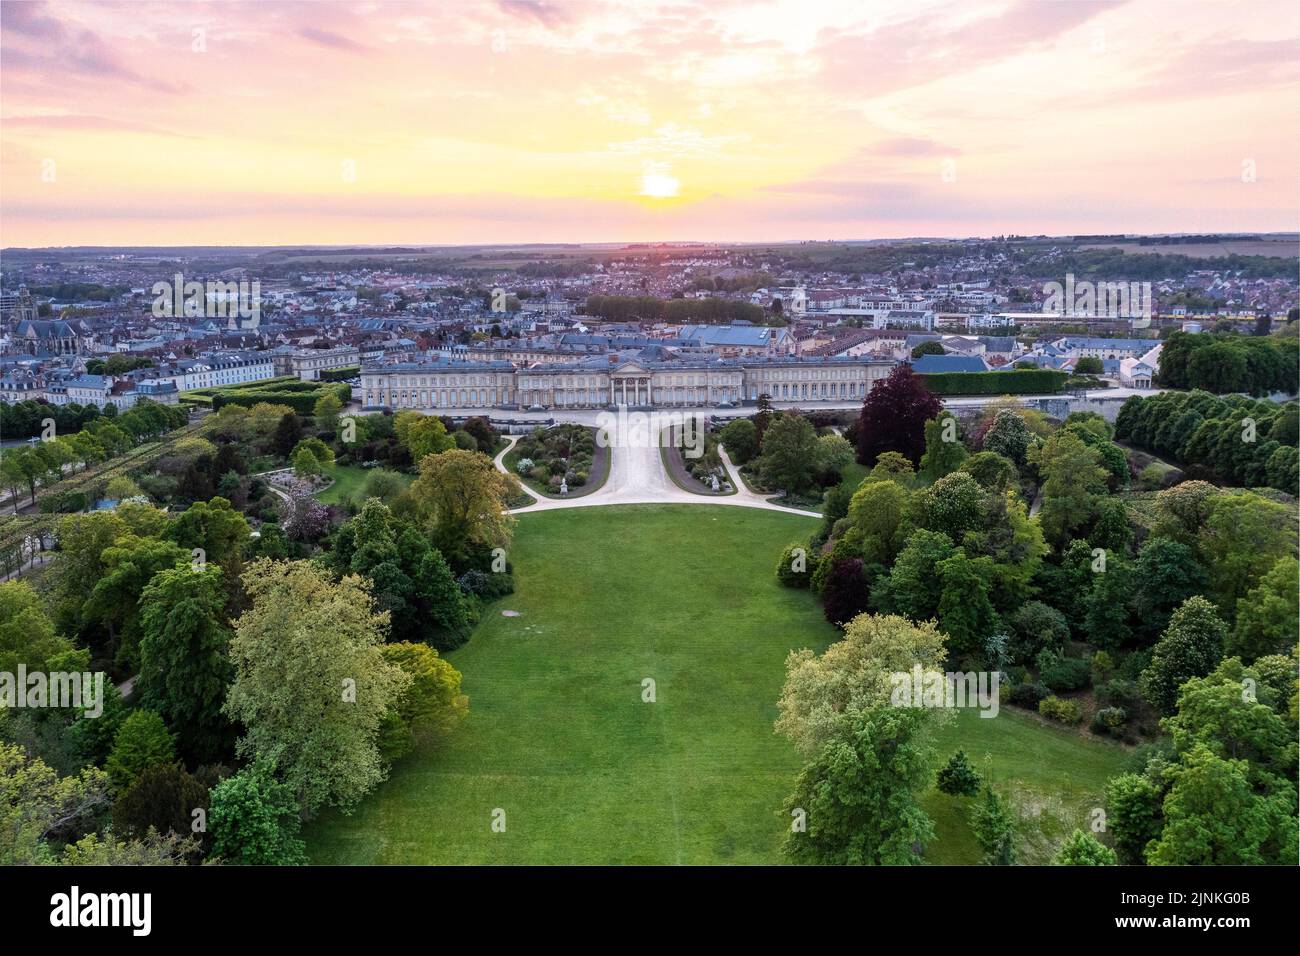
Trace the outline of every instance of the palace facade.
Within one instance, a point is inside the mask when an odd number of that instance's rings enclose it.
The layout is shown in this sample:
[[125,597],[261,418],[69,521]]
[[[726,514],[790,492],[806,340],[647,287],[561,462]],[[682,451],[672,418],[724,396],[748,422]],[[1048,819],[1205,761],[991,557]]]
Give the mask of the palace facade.
[[440,361],[362,367],[360,397],[364,408],[452,410],[504,406],[559,408],[658,407],[691,407],[755,401],[762,393],[779,402],[861,401],[873,383],[888,374],[895,362],[861,357],[839,358],[672,359],[612,361],[608,355],[577,362],[518,368],[510,362]]

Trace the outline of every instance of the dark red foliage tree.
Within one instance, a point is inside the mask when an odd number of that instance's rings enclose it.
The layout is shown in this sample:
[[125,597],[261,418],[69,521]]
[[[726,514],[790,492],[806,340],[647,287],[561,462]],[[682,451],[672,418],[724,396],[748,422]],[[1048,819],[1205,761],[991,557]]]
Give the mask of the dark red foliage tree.
[[868,610],[869,589],[862,560],[855,558],[845,558],[836,560],[823,586],[822,596],[825,616],[830,623],[842,627],[859,614]]
[[929,390],[922,378],[913,372],[911,366],[905,363],[899,365],[884,379],[876,382],[867,395],[860,415],[857,431],[857,459],[859,463],[870,466],[874,465],[878,456],[886,451],[896,451],[908,457],[914,464],[918,464],[924,451],[924,423],[937,416],[943,406],[940,399]]

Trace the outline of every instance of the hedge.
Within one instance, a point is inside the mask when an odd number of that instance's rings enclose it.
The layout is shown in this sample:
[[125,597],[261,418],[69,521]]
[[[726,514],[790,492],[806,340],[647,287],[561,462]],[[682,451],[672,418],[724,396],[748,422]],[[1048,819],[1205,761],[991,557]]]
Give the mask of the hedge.
[[295,390],[290,391],[280,390],[253,391],[243,390],[231,393],[219,393],[213,397],[212,406],[215,411],[229,404],[251,407],[260,403],[286,405],[302,415],[313,415],[316,402],[329,390],[334,391],[343,405],[347,405],[351,398],[351,387],[343,384],[331,384],[326,386],[317,385],[309,391]]
[[334,369],[322,370],[319,374],[319,380],[323,382],[335,382],[342,381],[359,376],[360,372],[360,365]]
[[1007,370],[1009,371],[931,373],[920,376],[931,391],[938,395],[987,395],[1053,393],[1060,392],[1068,376],[1065,372],[1043,369]]

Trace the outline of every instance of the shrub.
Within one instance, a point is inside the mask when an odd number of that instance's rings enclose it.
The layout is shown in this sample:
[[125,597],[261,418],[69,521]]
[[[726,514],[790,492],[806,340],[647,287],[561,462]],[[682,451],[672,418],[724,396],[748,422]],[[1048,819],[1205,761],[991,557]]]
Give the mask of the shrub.
[[[811,579],[810,560],[807,549],[794,545],[790,545],[782,553],[776,571],[777,577],[781,584],[788,587],[807,588]],[[803,552],[797,556],[796,551]]]
[[1066,657],[1056,651],[1046,650],[1039,654],[1037,661],[1041,682],[1055,692],[1078,690],[1089,685],[1091,674],[1090,663],[1086,659]]
[[1097,711],[1092,720],[1092,730],[1097,733],[1107,735],[1112,735],[1121,731],[1128,718],[1128,713],[1123,707],[1107,707]]
[[522,457],[517,460],[515,468],[516,472],[522,476],[526,476],[534,468],[535,464],[534,459],[527,457]]
[[1009,692],[1008,700],[1012,704],[1030,709],[1036,709],[1042,700],[1050,695],[1050,691],[1041,683],[1034,682],[1019,684],[1012,686]]
[[1010,617],[1012,634],[1006,650],[1012,662],[1021,663],[1033,662],[1044,650],[1060,651],[1071,634],[1065,617],[1061,612],[1039,601],[1029,601]]
[[1128,708],[1136,706],[1140,699],[1139,687],[1136,681],[1120,678],[1115,678],[1098,685],[1096,695],[1099,702],[1109,706]]
[[1111,656],[1106,650],[1098,650],[1093,656],[1091,661],[1092,683],[1097,686],[1107,680],[1114,671],[1115,665]]
[[940,791],[952,795],[961,795],[972,796],[980,790],[981,778],[971,765],[964,751],[958,750],[937,774],[937,786]]
[[1041,716],[1069,725],[1078,724],[1082,719],[1082,713],[1079,703],[1073,700],[1062,699],[1055,696],[1050,696],[1039,702],[1038,709]]

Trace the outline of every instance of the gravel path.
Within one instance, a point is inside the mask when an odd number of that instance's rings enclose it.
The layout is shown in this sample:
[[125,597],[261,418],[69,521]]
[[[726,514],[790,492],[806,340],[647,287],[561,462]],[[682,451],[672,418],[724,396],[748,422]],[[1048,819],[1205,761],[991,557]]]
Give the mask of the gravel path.
[[[658,445],[645,439],[649,429],[637,429],[638,434],[623,435],[620,424],[610,429],[612,439],[610,472],[604,486],[589,495],[569,500],[561,499],[539,498],[534,504],[511,510],[512,514],[568,508],[629,504],[681,504],[750,507],[820,518],[817,513],[775,505],[752,493],[740,482],[734,465],[723,455],[724,460],[733,478],[733,484],[738,490],[736,495],[715,497],[695,495],[680,488],[674,483],[664,469]],[[503,459],[518,439],[516,435],[495,459],[496,468],[505,473]]]

